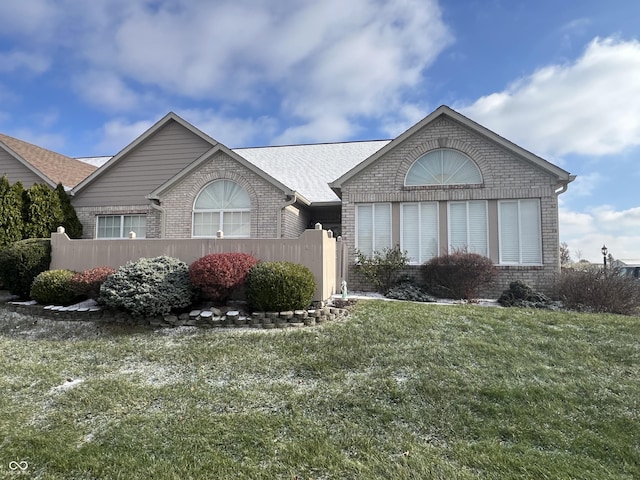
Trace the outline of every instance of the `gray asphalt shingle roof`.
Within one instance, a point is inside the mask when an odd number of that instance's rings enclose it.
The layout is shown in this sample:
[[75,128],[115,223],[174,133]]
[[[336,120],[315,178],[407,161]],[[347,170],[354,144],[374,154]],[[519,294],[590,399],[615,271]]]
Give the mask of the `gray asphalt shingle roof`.
[[293,190],[299,193],[312,203],[333,202],[339,202],[339,198],[328,185],[387,144],[390,140],[379,140],[375,141],[366,141],[334,143],[282,146],[247,148],[238,148],[233,151]]

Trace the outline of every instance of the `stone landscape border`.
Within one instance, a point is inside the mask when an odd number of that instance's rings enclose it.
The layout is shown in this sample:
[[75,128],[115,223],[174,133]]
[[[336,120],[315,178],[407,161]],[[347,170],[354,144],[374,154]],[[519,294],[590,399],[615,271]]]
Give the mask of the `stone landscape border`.
[[75,306],[39,305],[34,302],[9,302],[3,304],[11,311],[36,318],[40,317],[57,320],[72,321],[89,321],[140,326],[169,327],[190,326],[206,328],[261,328],[265,329],[284,328],[297,328],[321,324],[335,320],[348,314],[348,309],[321,304],[316,308],[305,310],[298,310],[278,312],[256,312],[246,315],[238,310],[223,310],[215,308],[196,310],[179,314],[172,314],[160,316],[146,317],[133,316],[127,313],[103,308],[99,305],[87,306]]

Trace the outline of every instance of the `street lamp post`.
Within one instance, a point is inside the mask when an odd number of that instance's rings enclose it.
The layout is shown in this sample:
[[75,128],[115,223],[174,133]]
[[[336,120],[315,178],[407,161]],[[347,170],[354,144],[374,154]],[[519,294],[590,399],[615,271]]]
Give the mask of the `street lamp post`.
[[603,260],[604,270],[606,273],[607,265],[607,258],[608,250],[606,246],[607,245],[603,245],[602,249],[601,247],[601,252],[603,256]]

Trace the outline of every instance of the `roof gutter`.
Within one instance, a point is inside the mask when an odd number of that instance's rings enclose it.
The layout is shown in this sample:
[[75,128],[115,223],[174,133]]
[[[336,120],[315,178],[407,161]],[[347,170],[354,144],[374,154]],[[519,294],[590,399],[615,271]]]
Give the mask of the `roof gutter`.
[[561,188],[555,191],[556,196],[558,196],[567,191],[568,187],[568,184],[575,180],[576,176],[577,175],[570,175],[568,181],[564,182],[561,184]]

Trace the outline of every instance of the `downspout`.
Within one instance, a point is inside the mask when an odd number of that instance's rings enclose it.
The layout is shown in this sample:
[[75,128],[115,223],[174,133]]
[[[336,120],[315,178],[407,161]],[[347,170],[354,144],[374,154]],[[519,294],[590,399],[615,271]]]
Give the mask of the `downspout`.
[[150,204],[152,208],[160,212],[160,238],[165,238],[165,225],[166,221],[165,219],[166,215],[166,211],[165,208],[160,206],[160,201],[156,199],[152,199]]
[[276,238],[281,238],[282,234],[282,215],[285,208],[296,203],[297,199],[297,195],[294,191],[292,195],[291,194],[291,199],[287,200],[282,206],[278,216],[277,223],[277,227]]

